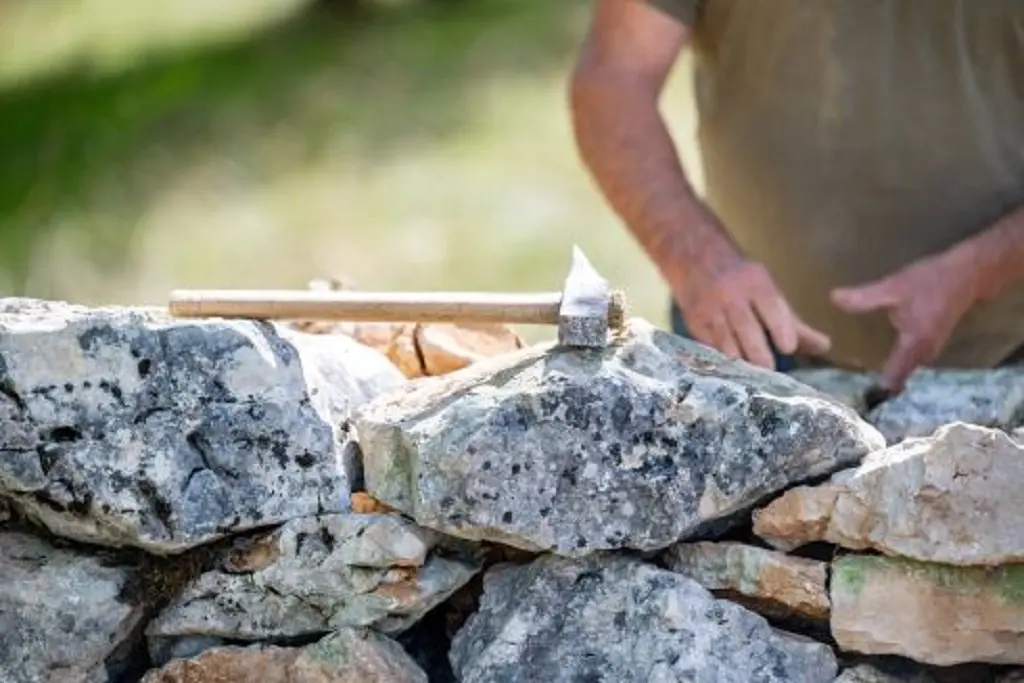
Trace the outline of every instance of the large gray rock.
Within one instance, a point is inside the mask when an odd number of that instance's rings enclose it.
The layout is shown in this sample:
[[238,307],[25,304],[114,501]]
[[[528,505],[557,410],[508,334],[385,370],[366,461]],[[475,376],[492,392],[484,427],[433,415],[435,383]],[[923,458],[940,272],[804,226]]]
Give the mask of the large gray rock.
[[869,451],[885,446],[882,436],[848,408],[787,377],[731,360],[698,344],[657,330],[643,321],[632,321],[627,333],[604,350],[566,349],[543,345],[479,363],[445,377],[413,383],[357,410],[355,423],[364,457],[367,490],[376,498],[413,516],[421,524],[458,537],[498,541],[527,550],[543,550],[573,557],[604,549],[655,550],[707,531],[708,525],[744,512],[759,501],[805,479],[819,477],[859,462]]
[[796,486],[754,514],[754,532],[777,548],[789,550],[811,542],[824,541],[854,550],[875,550],[886,554],[956,565],[996,565],[1024,563],[1024,514],[1019,495],[1024,486],[1024,445],[1000,430],[954,422],[937,430],[931,437],[911,437],[887,449],[872,453],[859,468],[841,472],[819,486]]
[[17,508],[58,535],[89,543],[139,547],[158,554],[179,552],[230,533],[347,507],[349,490],[343,458],[349,443],[342,424],[353,408],[406,381],[382,355],[347,338],[305,335],[255,321],[177,321],[156,310],[84,307],[22,299],[2,299],[0,311],[0,494],[9,496]]
[[9,683],[107,683],[106,663],[132,634],[143,618],[143,608],[122,595],[131,576],[124,568],[104,565],[99,559],[56,548],[37,538],[13,532],[0,532],[0,682]]
[[1024,367],[1007,367],[993,370],[943,370],[921,369],[912,376],[903,392],[883,402],[868,413],[868,420],[879,429],[891,445],[906,438],[928,436],[941,426],[953,422],[962,422],[1007,430],[1024,425]]
[[579,561],[547,555],[527,566],[498,565],[486,574],[480,608],[455,636],[450,656],[457,679],[462,683],[511,683],[600,681],[610,683],[699,681],[708,683],[832,683],[838,672],[835,657],[827,646],[774,630],[763,618],[735,604],[715,598],[692,579],[626,557],[594,555]]
[[345,515],[294,520],[244,551],[224,559],[220,566],[199,576],[146,628],[154,661],[162,662],[173,656],[190,656],[220,642],[257,641],[264,640],[274,642],[319,634],[343,627],[370,627],[392,635],[406,630],[467,582],[481,569],[472,548],[459,547],[444,556],[434,551],[446,540],[393,514]]

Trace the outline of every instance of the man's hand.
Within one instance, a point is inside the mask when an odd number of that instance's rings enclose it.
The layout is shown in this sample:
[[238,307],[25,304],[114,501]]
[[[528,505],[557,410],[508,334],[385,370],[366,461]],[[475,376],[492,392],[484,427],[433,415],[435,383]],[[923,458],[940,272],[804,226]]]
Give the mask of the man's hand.
[[956,326],[978,298],[975,264],[962,250],[952,250],[914,262],[891,275],[873,282],[854,287],[836,289],[832,293],[833,303],[846,312],[857,314],[886,310],[890,321],[897,333],[897,340],[880,374],[884,388],[892,392],[902,392],[909,377],[917,368],[933,361],[938,357]]
[[736,255],[723,262],[715,263],[713,267],[703,264],[683,278],[673,288],[691,334],[699,341],[715,348],[729,357],[740,358],[769,369],[775,369],[769,338],[779,352],[788,355],[799,352],[811,355],[825,354],[830,347],[829,337],[811,327],[795,314],[764,266]]

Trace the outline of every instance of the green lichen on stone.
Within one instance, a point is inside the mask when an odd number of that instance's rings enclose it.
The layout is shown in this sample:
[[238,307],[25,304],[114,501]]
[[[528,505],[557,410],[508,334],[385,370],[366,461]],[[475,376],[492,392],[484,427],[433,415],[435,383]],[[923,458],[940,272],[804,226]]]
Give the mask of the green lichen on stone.
[[834,563],[832,573],[832,584],[833,592],[840,591],[850,594],[854,597],[858,596],[866,581],[866,571],[871,571],[873,563],[876,558],[856,555],[849,555],[837,559]]
[[858,596],[871,575],[896,572],[912,576],[915,582],[928,583],[949,592],[965,596],[975,596],[983,594],[995,595],[1006,604],[1024,605],[1024,565],[1010,565],[998,567],[972,567],[945,565],[895,557],[849,555],[836,560],[833,567],[833,590],[843,591],[854,597]]

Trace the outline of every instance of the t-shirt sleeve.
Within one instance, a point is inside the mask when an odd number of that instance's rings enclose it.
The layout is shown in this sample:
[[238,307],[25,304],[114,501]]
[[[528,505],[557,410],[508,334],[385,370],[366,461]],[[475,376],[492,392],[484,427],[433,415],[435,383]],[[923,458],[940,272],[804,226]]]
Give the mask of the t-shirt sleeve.
[[688,26],[693,26],[697,20],[705,0],[645,0],[648,4],[665,12]]

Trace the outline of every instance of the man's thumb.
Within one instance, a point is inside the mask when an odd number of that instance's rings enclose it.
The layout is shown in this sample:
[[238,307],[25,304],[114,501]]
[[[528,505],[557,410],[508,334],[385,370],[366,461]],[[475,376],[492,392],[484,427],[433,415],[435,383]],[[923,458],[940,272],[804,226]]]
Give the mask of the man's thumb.
[[867,284],[853,287],[843,287],[832,290],[831,297],[833,304],[848,313],[865,313],[895,305],[898,301],[892,286],[888,280],[881,280]]

